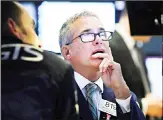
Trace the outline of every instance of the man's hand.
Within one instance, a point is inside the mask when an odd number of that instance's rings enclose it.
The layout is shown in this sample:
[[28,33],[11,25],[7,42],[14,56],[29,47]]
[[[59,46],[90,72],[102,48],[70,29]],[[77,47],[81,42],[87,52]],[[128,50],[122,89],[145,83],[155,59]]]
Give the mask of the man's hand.
[[100,65],[99,64],[99,69],[101,73],[101,77],[104,83],[107,87],[112,88],[114,92],[117,99],[127,99],[130,95],[130,91],[123,78],[121,70],[120,64],[113,61],[113,57],[112,56],[111,51],[109,48],[109,53],[98,53],[91,56],[94,58],[101,58],[99,59],[103,58],[103,59]]
[[146,114],[153,117],[162,117],[163,112],[162,109],[162,103],[163,101],[160,99],[156,97],[155,97],[151,94],[147,94],[145,98],[143,98],[144,100],[148,105],[147,113]]

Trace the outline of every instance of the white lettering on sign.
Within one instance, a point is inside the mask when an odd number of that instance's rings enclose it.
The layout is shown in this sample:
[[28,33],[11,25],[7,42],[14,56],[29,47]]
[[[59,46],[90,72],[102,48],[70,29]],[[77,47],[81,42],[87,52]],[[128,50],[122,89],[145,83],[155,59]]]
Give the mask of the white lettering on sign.
[[[17,60],[19,58],[22,60],[27,61],[38,62],[42,60],[43,60],[43,56],[42,54],[43,50],[39,48],[34,47],[34,46],[22,44],[5,44],[4,46],[3,44],[1,48],[3,48],[1,49],[6,48],[11,48],[10,50],[3,51],[2,49],[1,55],[1,59],[4,60],[6,60],[10,58],[12,58],[12,60]],[[33,56],[29,56],[27,55],[28,56],[21,55],[21,52],[19,51],[23,50],[23,52],[30,54],[28,55],[32,55]],[[12,48],[14,49],[12,50],[11,50]]]

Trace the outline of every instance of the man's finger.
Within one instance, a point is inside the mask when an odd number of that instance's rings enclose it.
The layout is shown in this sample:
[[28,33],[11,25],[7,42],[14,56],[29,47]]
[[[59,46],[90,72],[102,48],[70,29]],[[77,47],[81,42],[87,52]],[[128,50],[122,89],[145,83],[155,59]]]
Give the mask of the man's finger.
[[94,58],[108,58],[109,60],[109,55],[106,53],[97,53],[91,56]]
[[103,60],[99,66],[100,73],[101,72],[103,72],[103,67],[105,63],[106,61],[107,63],[107,59],[103,59]]
[[109,63],[107,58],[105,58],[105,61],[102,67],[102,72],[106,72],[107,68],[108,70]]
[[109,68],[113,66],[113,62],[109,60],[106,58],[104,58],[99,67],[101,73],[102,72],[106,72],[106,70],[111,69]]
[[103,70],[103,72],[108,71],[106,70],[112,71],[113,70],[112,66],[113,68],[113,62],[108,60],[104,63],[103,67],[104,65]]
[[112,54],[112,52],[109,46],[109,52],[108,50],[109,54],[108,52],[109,58],[112,62],[113,61],[114,61]]

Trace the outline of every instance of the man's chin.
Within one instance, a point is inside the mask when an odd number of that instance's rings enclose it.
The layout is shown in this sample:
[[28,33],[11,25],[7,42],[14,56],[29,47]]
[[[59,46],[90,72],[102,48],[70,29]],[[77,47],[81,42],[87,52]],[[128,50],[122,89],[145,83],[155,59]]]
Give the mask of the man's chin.
[[92,61],[92,65],[96,68],[99,69],[99,65],[101,64],[102,60],[103,59],[97,59]]

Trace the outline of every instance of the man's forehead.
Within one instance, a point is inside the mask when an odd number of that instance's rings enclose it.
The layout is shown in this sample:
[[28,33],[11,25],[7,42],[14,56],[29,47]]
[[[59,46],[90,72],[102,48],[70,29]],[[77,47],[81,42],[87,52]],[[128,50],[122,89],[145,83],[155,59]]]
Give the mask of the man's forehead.
[[73,28],[73,31],[79,31],[80,33],[84,32],[88,32],[99,31],[104,30],[104,28],[101,22],[98,18],[94,17],[83,17],[81,18],[80,18],[73,23],[71,27],[72,30]]
[[78,23],[87,25],[96,24],[94,25],[101,24],[101,22],[99,18],[92,16],[85,16],[81,17],[75,21]]

